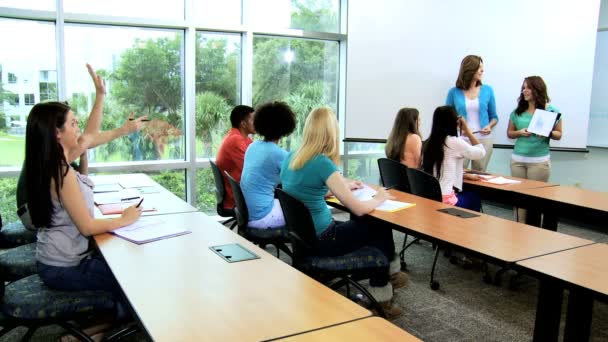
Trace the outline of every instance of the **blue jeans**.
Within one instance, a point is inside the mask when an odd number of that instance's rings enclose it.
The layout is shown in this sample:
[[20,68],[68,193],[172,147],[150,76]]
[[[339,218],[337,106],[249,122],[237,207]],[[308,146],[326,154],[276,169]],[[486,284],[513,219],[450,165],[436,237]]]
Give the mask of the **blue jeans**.
[[53,289],[63,291],[74,291],[97,290],[111,292],[114,296],[116,302],[117,312],[117,318],[122,319],[126,317],[126,306],[122,301],[120,288],[113,275],[109,267],[99,255],[86,258],[81,261],[79,265],[71,267],[64,267],[52,266],[37,262],[37,270],[40,277],[47,286]]
[[[395,248],[392,233],[392,228],[378,221],[371,221],[360,218],[356,218],[345,222],[337,221],[332,222],[327,229],[318,236],[318,255],[330,257],[344,255],[366,246],[374,247],[380,250],[387,258],[389,262],[394,258]],[[389,279],[388,268],[370,274],[370,286],[381,287],[387,285]]]

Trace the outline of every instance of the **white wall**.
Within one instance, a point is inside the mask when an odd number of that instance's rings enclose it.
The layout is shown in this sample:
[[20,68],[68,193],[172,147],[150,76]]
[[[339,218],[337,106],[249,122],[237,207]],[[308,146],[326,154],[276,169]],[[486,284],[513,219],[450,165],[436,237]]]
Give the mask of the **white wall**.
[[541,75],[547,83],[552,102],[564,115],[564,138],[554,146],[582,148],[586,146],[599,0],[576,2],[568,0],[522,0],[500,1],[473,0],[453,1],[432,0],[420,1],[386,0],[379,2],[355,0],[349,2],[346,111],[345,134],[347,138],[387,138],[397,109],[405,106],[418,108],[423,116],[423,135],[427,135],[430,130],[433,109],[444,103],[447,91],[454,85],[461,59],[469,53],[483,56],[485,67],[484,82],[494,87],[500,121],[495,133],[495,144],[511,144],[506,135],[508,116],[515,106],[523,78],[530,75]]
[[600,29],[604,30],[597,33],[595,60],[591,101],[590,112],[588,145],[595,146],[608,147],[608,119],[608,81],[608,0],[601,0],[599,21],[598,25]]

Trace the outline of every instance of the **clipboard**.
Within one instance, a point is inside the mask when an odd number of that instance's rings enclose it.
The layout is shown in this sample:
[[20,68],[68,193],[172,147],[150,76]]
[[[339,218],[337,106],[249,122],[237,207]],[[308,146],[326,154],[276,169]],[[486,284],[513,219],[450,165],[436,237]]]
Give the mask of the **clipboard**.
[[237,243],[223,245],[211,246],[208,248],[211,250],[227,262],[231,263],[250,260],[255,259],[259,259],[260,257]]
[[450,215],[459,217],[464,218],[471,218],[478,217],[481,215],[477,214],[455,208],[445,208],[443,209],[438,209],[437,211],[445,213]]

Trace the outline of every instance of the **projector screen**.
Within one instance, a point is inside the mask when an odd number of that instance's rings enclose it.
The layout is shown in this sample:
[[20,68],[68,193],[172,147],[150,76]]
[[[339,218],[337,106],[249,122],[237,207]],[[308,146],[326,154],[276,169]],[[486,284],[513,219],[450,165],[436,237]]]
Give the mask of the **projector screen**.
[[420,1],[386,0],[379,2],[357,0],[349,2],[348,30],[345,138],[386,139],[392,126],[395,115],[400,107],[415,107],[421,112],[423,139],[429,135],[434,108],[444,104],[448,90],[454,86],[462,58],[469,54],[482,55],[485,70],[483,82],[494,89],[499,122],[494,131],[494,144],[512,144],[506,135],[509,115],[515,107],[524,77],[532,75],[541,75],[547,84],[551,103],[561,111],[564,120],[563,137],[559,142],[552,141],[552,146],[566,148],[586,148],[599,6],[599,0],[575,2],[568,0],[527,0],[496,1],[478,0],[452,1],[430,0]]

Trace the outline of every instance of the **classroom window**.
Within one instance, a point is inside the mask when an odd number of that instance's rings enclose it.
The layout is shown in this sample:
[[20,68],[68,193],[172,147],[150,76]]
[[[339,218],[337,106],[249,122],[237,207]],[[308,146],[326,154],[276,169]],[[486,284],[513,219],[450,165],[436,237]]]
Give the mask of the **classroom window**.
[[27,106],[32,106],[36,103],[35,98],[35,94],[24,94],[24,104]]
[[231,126],[229,117],[232,108],[236,105],[241,103],[241,89],[240,85],[241,71],[240,59],[241,49],[241,37],[237,34],[226,34],[203,32],[197,32],[196,59],[195,115],[196,125],[196,145],[197,157],[211,157],[215,155],[224,135]]
[[65,13],[86,13],[84,14],[94,13],[98,15],[130,17],[145,18],[174,19],[184,19],[184,0],[177,1],[167,0],[156,1],[142,0],[106,0],[102,1],[84,0],[63,0]]
[[258,2],[252,7],[251,20],[256,27],[274,29],[299,29],[307,31],[316,31],[323,32],[338,33],[340,29],[339,24],[339,0],[268,0]]
[[329,106],[336,112],[337,108],[338,88],[339,43],[335,41],[328,41],[267,37],[268,36],[254,36],[253,73],[253,105],[257,106],[266,102],[278,100],[287,102],[297,115],[296,131],[280,144],[288,150],[298,146],[306,117],[311,110],[320,106]]
[[[93,66],[106,80],[107,93],[104,106],[103,130],[110,130],[122,126],[132,111],[137,116],[147,115],[150,121],[144,124],[141,130],[110,142],[95,149],[90,156],[91,162],[135,161],[144,160],[184,160],[185,151],[183,95],[183,31],[105,26],[66,24],[65,35],[67,92],[70,105],[83,122],[93,105],[95,89],[82,61],[95,61]],[[105,37],[99,40],[91,40],[90,37]]]
[[38,10],[55,11],[56,0],[0,0],[0,7],[16,8],[21,9]]
[[216,26],[237,25],[241,24],[242,13],[241,4],[241,0],[193,0],[194,12],[193,10],[194,19],[206,26]]
[[212,171],[210,166],[205,168],[197,169],[196,172],[197,198],[196,203],[197,209],[209,215],[217,215],[217,204],[215,192],[215,183]]

